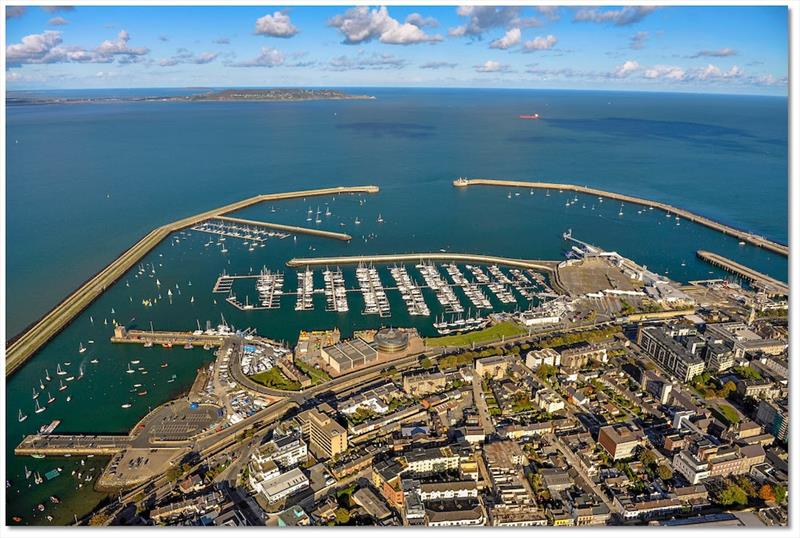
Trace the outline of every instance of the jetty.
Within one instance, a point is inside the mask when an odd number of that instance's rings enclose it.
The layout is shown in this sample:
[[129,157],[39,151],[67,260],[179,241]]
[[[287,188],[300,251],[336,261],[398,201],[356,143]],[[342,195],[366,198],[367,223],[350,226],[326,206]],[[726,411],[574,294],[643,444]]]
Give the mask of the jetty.
[[224,343],[226,335],[218,334],[197,334],[190,332],[168,331],[127,330],[122,326],[117,326],[113,335],[110,339],[112,343],[124,343],[148,345],[161,345],[167,347],[175,346],[192,345],[219,347]]
[[14,450],[15,455],[22,456],[65,456],[69,455],[82,456],[94,455],[101,456],[107,456],[114,455],[128,448],[131,444],[132,438],[127,435],[45,435],[37,434],[26,436],[20,444]]
[[287,267],[297,267],[327,265],[371,264],[382,264],[400,262],[450,261],[457,262],[466,262],[494,264],[540,270],[553,273],[560,262],[555,261],[518,259],[487,255],[460,253],[437,252],[439,253],[414,253],[332,257],[306,258],[292,258],[287,263]]
[[170,234],[195,225],[209,219],[218,218],[227,214],[256,204],[271,201],[342,194],[365,193],[379,193],[379,186],[369,186],[336,187],[258,195],[184,218],[154,229],[87,281],[31,326],[6,344],[6,376],[13,374],[22,364],[69,324],[72,320]]
[[715,253],[703,250],[699,250],[695,253],[699,259],[737,275],[749,281],[756,287],[769,294],[776,295],[789,295],[789,289],[788,284],[769,276]]
[[487,179],[465,179],[461,178],[453,181],[453,186],[461,188],[476,185],[481,185],[533,189],[556,189],[576,192],[620,201],[648,207],[654,207],[730,236],[759,247],[788,257],[789,251],[788,246],[768,239],[764,237],[729,226],[686,210],[665,203],[579,185],[558,183]]
[[220,216],[214,220],[239,224],[251,227],[259,227],[287,232],[293,234],[303,234],[344,241],[349,241],[353,238],[349,234],[289,225],[279,224],[252,220],[232,217]]

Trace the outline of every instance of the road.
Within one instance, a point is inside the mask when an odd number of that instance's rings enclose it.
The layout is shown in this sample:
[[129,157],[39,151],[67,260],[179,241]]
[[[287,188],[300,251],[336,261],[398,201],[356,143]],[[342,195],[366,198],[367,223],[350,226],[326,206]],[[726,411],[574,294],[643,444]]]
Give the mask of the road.
[[495,429],[486,401],[482,386],[482,381],[474,369],[471,369],[472,376],[473,398],[473,402],[479,413],[484,433],[484,434],[488,436],[495,433]]

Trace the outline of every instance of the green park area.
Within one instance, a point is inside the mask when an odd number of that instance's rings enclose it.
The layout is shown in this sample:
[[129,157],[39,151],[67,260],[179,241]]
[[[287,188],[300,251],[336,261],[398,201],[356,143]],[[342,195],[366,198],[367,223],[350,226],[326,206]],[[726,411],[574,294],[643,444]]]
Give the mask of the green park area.
[[289,380],[282,374],[278,368],[271,368],[270,370],[250,376],[250,379],[259,384],[272,388],[280,390],[289,390],[293,391],[300,390],[300,384],[294,381]]
[[438,347],[442,346],[453,347],[466,347],[475,344],[479,344],[517,336],[526,334],[526,330],[516,323],[508,321],[493,325],[481,330],[463,334],[438,337],[426,339],[426,345],[430,347]]

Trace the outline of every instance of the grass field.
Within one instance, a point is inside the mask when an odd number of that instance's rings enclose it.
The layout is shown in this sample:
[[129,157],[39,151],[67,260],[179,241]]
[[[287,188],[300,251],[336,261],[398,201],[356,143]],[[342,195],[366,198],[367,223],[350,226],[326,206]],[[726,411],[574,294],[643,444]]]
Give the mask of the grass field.
[[250,379],[257,383],[261,384],[265,386],[281,390],[290,390],[295,391],[301,389],[299,383],[289,380],[281,373],[276,366],[268,371],[259,373],[249,377]]
[[503,337],[507,338],[526,334],[526,330],[517,324],[509,321],[500,323],[481,330],[464,334],[439,337],[426,339],[426,345],[433,347],[440,346],[470,346],[472,343],[479,344],[501,339]]
[[310,365],[298,360],[294,363],[296,367],[311,378],[313,385],[317,385],[331,380],[331,377],[325,372],[319,368]]
[[719,411],[730,424],[738,424],[741,420],[736,410],[729,405],[725,404],[718,404],[717,407]]

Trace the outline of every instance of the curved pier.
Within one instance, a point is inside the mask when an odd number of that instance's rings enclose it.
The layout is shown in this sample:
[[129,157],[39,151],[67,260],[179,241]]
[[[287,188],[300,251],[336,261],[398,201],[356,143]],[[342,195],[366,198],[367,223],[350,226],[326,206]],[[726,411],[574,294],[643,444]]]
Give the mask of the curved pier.
[[526,260],[487,255],[456,253],[416,253],[358,256],[327,257],[317,258],[293,258],[287,262],[287,267],[300,267],[316,265],[343,265],[363,263],[385,263],[419,261],[445,261],[468,262],[495,264],[541,270],[552,273],[556,268],[559,262],[542,260]]
[[157,228],[152,231],[82,285],[36,322],[6,345],[6,376],[10,375],[52,338],[67,326],[73,318],[86,308],[104,291],[170,234],[208,219],[217,217],[262,202],[287,199],[355,193],[377,193],[380,189],[376,186],[357,186],[353,187],[338,187],[259,195],[172,222]]
[[278,224],[233,217],[219,216],[214,219],[216,220],[225,221],[240,224],[278,230],[294,234],[301,234],[318,236],[320,237],[345,241],[349,241],[353,238],[348,234],[289,225]]
[[454,187],[465,187],[473,185],[480,185],[542,189],[560,189],[597,196],[649,207],[654,207],[676,215],[709,228],[734,237],[751,244],[788,257],[789,250],[787,246],[748,232],[735,228],[671,205],[651,200],[578,185],[554,183],[488,179],[458,179],[453,181]]
[[712,252],[702,250],[698,250],[696,254],[699,259],[737,275],[764,289],[764,291],[771,292],[782,295],[789,295],[789,289],[788,284],[752,269],[739,263]]

